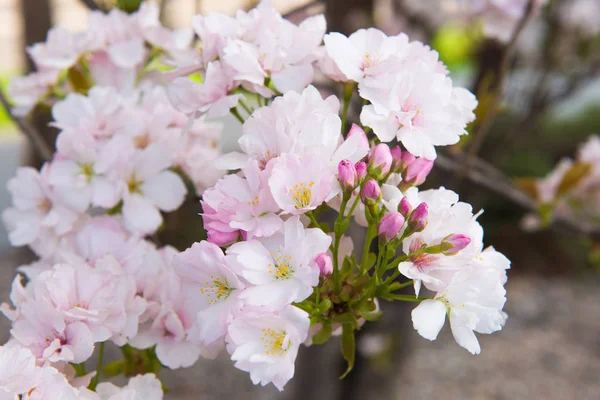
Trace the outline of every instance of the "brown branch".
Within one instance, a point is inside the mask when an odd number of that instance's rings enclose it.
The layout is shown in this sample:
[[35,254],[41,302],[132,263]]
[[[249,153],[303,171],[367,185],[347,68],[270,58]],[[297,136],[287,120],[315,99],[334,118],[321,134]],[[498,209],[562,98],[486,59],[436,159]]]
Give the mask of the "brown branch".
[[309,15],[312,15],[313,13],[311,9],[318,7],[324,7],[325,3],[325,0],[315,0],[310,2],[299,7],[289,11],[282,15],[284,19],[292,19],[301,14],[307,11]]
[[81,0],[79,1],[89,9],[93,11],[96,10],[101,10],[101,9],[96,3],[94,0]]
[[43,161],[48,161],[52,159],[53,152],[44,140],[42,136],[28,120],[24,118],[21,118],[15,115],[9,102],[2,89],[0,87],[0,102],[11,118],[14,121],[30,142]]
[[516,46],[517,40],[527,24],[533,15],[535,9],[534,0],[529,0],[524,14],[518,23],[503,51],[500,67],[492,89],[496,93],[493,93],[488,109],[474,134],[468,149],[468,156],[465,168],[469,168],[472,160],[476,156],[480,149],[486,136],[490,129],[497,114],[500,102],[503,96],[504,81],[505,81]]
[[[529,211],[537,212],[537,206],[535,202],[529,195],[519,188],[504,174],[485,161],[475,157],[472,160],[472,167],[468,169],[465,177],[473,183]],[[596,227],[574,219],[563,214],[557,213],[553,217],[552,224],[552,228],[561,232],[586,236],[596,240],[600,240],[600,232]],[[448,156],[438,153],[434,166],[455,173],[462,171],[467,159],[464,155],[460,155],[453,157]]]

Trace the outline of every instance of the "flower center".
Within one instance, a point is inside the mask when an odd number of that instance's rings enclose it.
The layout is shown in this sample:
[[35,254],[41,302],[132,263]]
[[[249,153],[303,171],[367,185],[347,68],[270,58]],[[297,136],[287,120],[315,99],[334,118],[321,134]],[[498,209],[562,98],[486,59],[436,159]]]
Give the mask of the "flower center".
[[247,202],[249,204],[247,205],[255,206],[259,204],[259,197],[257,194],[252,200]]
[[206,287],[200,289],[200,293],[210,298],[209,305],[213,304],[222,300],[226,300],[233,290],[232,288],[228,286],[228,282],[224,279],[218,277],[210,276],[211,281],[205,281]]
[[134,176],[132,176],[127,183],[127,186],[130,193],[141,193],[141,184],[142,182],[136,180]]
[[38,209],[43,213],[47,213],[51,210],[52,206],[52,204],[49,199],[45,199],[37,205]]
[[264,342],[264,350],[266,355],[281,355],[285,354],[290,347],[291,343],[286,336],[286,332],[284,331],[277,332],[270,328],[262,328],[262,336],[260,340]]
[[421,238],[416,238],[411,244],[409,250],[410,253],[409,258],[412,263],[420,270],[422,271],[426,268],[431,266],[435,264],[437,260],[437,256],[432,254],[424,253],[417,253],[425,247]]
[[150,139],[148,133],[144,133],[134,137],[134,144],[136,148],[141,149],[145,149],[150,143]]
[[94,172],[93,167],[91,163],[89,163],[81,165],[81,172],[82,174],[85,178],[88,184],[94,175]]
[[276,256],[274,252],[270,252],[276,265],[268,264],[269,268],[269,274],[274,275],[276,280],[286,280],[291,278],[295,272],[292,263],[292,256],[286,255],[281,255],[281,250],[278,250],[278,254]]
[[255,156],[258,160],[260,170],[265,170],[266,166],[270,160],[275,158],[279,156],[278,155],[276,151],[268,149],[264,154],[265,155],[259,155],[258,153],[254,153]]
[[307,186],[303,181],[295,185],[289,191],[291,194],[295,204],[295,208],[298,209],[306,208],[310,203],[311,198],[312,194],[312,189],[311,189],[315,182],[310,181]]

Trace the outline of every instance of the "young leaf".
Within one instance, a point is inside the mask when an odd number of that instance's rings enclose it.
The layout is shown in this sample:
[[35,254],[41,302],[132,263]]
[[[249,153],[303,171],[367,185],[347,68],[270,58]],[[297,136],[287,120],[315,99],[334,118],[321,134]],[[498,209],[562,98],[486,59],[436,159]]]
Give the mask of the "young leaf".
[[332,331],[332,327],[330,323],[324,323],[322,329],[317,333],[313,336],[312,340],[313,344],[319,345],[325,343],[331,337]]
[[560,197],[566,194],[577,186],[589,173],[592,165],[588,163],[576,162],[571,167],[565,174],[557,189],[556,198]]
[[328,299],[324,300],[319,304],[319,305],[318,309],[319,313],[323,313],[330,309],[332,304],[330,300]]
[[342,350],[342,354],[347,363],[348,366],[346,370],[339,379],[345,378],[349,372],[353,369],[355,361],[355,355],[356,349],[355,342],[354,327],[350,324],[343,324],[342,337],[341,342]]

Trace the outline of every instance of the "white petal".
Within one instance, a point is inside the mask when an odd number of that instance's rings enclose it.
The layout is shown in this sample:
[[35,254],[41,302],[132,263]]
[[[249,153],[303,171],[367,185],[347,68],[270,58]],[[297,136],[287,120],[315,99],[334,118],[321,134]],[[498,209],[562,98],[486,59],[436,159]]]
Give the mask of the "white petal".
[[169,212],[178,208],[184,202],[186,191],[186,187],[182,180],[178,175],[171,171],[166,170],[151,178],[144,183],[141,188],[142,193],[147,197],[152,200],[155,205],[161,210]]
[[433,300],[424,300],[411,313],[414,329],[423,337],[432,341],[436,339],[445,322],[446,310],[446,306],[441,301]]
[[150,200],[137,194],[127,196],[125,199],[122,210],[126,227],[131,231],[142,234],[149,234],[155,232],[162,222],[162,217],[160,213]]

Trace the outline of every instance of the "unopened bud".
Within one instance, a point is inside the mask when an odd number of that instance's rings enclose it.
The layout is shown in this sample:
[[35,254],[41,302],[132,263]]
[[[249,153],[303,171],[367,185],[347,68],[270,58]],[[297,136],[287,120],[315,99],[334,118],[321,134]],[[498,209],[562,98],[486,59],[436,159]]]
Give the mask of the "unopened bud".
[[352,126],[348,133],[347,138],[354,137],[352,136],[358,135],[359,137],[358,141],[358,145],[360,148],[364,148],[368,149],[370,148],[369,141],[366,134],[362,128],[356,124],[352,124]]
[[390,149],[390,152],[392,156],[392,171],[395,172],[401,172],[402,160],[402,151],[399,145]]
[[360,183],[364,179],[367,174],[367,166],[365,162],[361,161],[362,162],[358,162],[355,164],[355,168],[357,172],[357,182]]
[[470,244],[471,240],[469,236],[462,234],[450,234],[442,240],[441,245],[442,253],[446,255],[454,255],[465,248]]
[[418,232],[422,231],[426,227],[428,220],[428,208],[427,204],[423,202],[416,207],[412,212],[408,220],[408,229],[412,232]]
[[384,143],[380,143],[372,149],[369,155],[369,161],[368,165],[370,174],[378,178],[382,177],[390,171],[392,163],[392,155],[390,149],[388,145]]
[[403,216],[407,219],[412,211],[412,207],[407,197],[405,197],[407,196],[403,197],[398,206],[398,210],[402,216]]
[[320,273],[320,275],[325,277],[331,275],[333,271],[333,265],[331,257],[326,253],[321,253],[316,256],[315,261],[315,262],[319,269]]
[[399,233],[403,225],[404,225],[405,219],[400,213],[396,212],[390,212],[383,216],[380,221],[378,228],[378,234],[381,241],[388,242],[396,237]]
[[341,185],[344,190],[352,190],[357,186],[358,182],[357,172],[355,166],[351,161],[347,160],[342,160],[338,165],[338,178]]
[[403,151],[401,155],[400,170],[403,171],[411,164],[415,161],[416,157],[411,153],[407,151]]
[[423,158],[418,158],[413,161],[402,173],[403,182],[412,186],[418,186],[422,184],[425,180],[433,167],[434,161]]
[[364,204],[374,203],[378,202],[381,198],[381,190],[377,181],[373,179],[369,179],[364,185],[360,194],[362,200]]
[[240,236],[240,231],[224,232],[209,228],[207,232],[207,239],[208,241],[217,245],[220,247],[225,247],[234,243],[237,242]]

